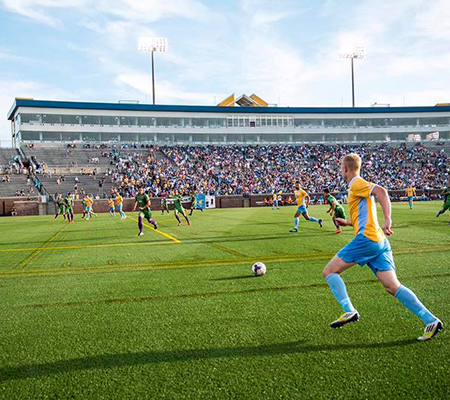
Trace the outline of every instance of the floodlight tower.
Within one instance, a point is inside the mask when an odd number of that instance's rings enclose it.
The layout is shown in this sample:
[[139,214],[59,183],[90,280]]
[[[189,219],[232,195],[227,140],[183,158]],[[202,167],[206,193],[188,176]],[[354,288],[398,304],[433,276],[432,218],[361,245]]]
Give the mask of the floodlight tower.
[[167,38],[156,38],[140,37],[138,43],[138,50],[141,52],[151,52],[152,76],[152,86],[153,104],[155,104],[155,84],[154,63],[154,52],[167,52]]
[[354,80],[354,67],[353,60],[356,59],[363,59],[364,57],[364,47],[358,45],[352,53],[348,53],[340,54],[341,59],[342,58],[346,58],[351,60],[351,71],[352,93],[352,107],[355,107],[355,101]]

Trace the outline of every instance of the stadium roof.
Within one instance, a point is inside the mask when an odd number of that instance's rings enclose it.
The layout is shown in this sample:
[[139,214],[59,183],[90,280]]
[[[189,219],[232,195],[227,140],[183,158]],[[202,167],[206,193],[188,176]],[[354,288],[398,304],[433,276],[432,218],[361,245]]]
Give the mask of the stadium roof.
[[68,101],[54,101],[27,99],[16,99],[8,114],[8,119],[12,120],[17,109],[21,107],[53,108],[57,109],[104,110],[137,111],[176,112],[196,112],[224,114],[288,114],[350,114],[365,113],[376,114],[399,113],[447,112],[450,112],[450,106],[428,106],[406,107],[297,107],[234,107],[231,109],[228,107],[204,106],[172,105],[128,104],[120,103],[82,102]]

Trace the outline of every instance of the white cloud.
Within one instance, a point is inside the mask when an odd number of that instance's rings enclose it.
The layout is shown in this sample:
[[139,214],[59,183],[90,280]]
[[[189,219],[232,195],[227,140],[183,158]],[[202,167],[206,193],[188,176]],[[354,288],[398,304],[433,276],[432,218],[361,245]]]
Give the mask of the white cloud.
[[50,16],[46,10],[48,9],[63,8],[79,8],[85,6],[88,0],[0,0],[3,7],[9,11],[38,22],[46,24],[56,28],[62,28],[63,24],[62,21],[54,17]]
[[111,14],[126,20],[135,21],[154,22],[164,18],[175,17],[180,17],[197,20],[201,20],[207,18],[209,14],[209,10],[200,2],[196,0],[172,0],[168,1],[152,0],[99,0],[96,6],[97,10],[107,14]]
[[[168,1],[154,0],[0,0],[0,4],[7,10],[33,20],[59,29],[64,26],[63,21],[52,14],[52,10],[59,9],[70,8],[77,9],[84,14],[90,14],[92,20],[102,14],[121,18],[124,21],[154,22],[164,18],[175,17],[181,17],[198,20],[204,20],[210,17],[210,12],[199,0],[172,0]],[[91,27],[95,26],[96,22],[92,21],[88,23]]]
[[427,2],[427,8],[416,15],[415,22],[416,28],[423,34],[430,37],[432,39],[450,41],[450,37],[449,33],[450,29],[450,1],[446,0],[435,0]]
[[[156,80],[155,90],[156,98],[158,104],[167,104],[171,103],[180,104],[214,104],[214,99],[217,95],[210,93],[199,93],[186,90],[169,81],[163,80]],[[152,95],[152,81],[150,75],[130,72],[129,73],[119,74],[116,79],[118,84],[124,84],[134,89],[142,95],[148,96],[148,100],[150,100]]]

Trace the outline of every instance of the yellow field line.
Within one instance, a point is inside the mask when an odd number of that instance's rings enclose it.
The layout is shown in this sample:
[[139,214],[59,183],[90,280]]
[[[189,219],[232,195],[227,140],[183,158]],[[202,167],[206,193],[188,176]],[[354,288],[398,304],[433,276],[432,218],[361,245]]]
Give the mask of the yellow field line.
[[[181,241],[170,235],[159,230],[160,229],[155,229],[152,227],[144,223],[143,224],[143,225],[155,232],[165,237],[170,239],[176,243],[181,243]],[[134,218],[130,217],[128,217],[136,222],[138,222],[138,220]]]
[[[195,260],[184,261],[158,262],[150,264],[130,264],[102,265],[87,267],[73,268],[37,270],[21,271],[4,271],[0,272],[0,279],[9,278],[18,278],[38,276],[52,276],[89,273],[122,272],[132,272],[171,269],[200,268],[224,265],[233,265],[233,266],[245,264],[249,265],[255,261],[255,257],[244,257],[239,259]],[[327,260],[331,258],[334,253],[310,254],[294,254],[282,256],[263,256],[258,258],[258,260],[267,263],[272,262],[283,263]],[[405,249],[396,252],[397,255],[402,254],[413,254],[428,253],[439,249],[443,251],[450,251],[450,247],[436,246],[432,249],[425,247],[413,249]],[[174,244],[174,242],[162,242],[158,244]]]
[[133,243],[128,243],[106,244],[93,245],[75,246],[69,246],[47,247],[28,248],[12,249],[0,249],[0,252],[17,252],[38,251],[45,251],[49,250],[52,251],[56,250],[79,249],[95,248],[112,247],[137,246],[161,245],[174,244],[176,242],[166,242],[162,241],[160,242],[155,242]]
[[34,251],[28,256],[15,268],[20,269],[21,269],[25,268],[28,264],[40,254],[42,250],[45,250],[48,246],[50,244],[59,236],[68,225],[67,223],[66,225],[64,225],[62,229],[61,229],[49,238],[44,244],[44,245]]

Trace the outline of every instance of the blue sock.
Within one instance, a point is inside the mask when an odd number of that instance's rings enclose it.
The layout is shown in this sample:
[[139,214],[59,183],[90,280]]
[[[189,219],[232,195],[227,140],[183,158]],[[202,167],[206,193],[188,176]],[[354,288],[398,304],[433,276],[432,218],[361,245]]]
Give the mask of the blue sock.
[[402,285],[401,285],[395,294],[395,297],[403,303],[403,305],[423,320],[424,324],[427,325],[433,322],[437,319],[434,315],[430,313],[411,290]]
[[299,223],[299,217],[296,217],[295,220],[295,229],[298,229]]
[[319,222],[317,221],[319,220],[314,217],[309,216],[309,221],[312,222]]
[[340,304],[342,308],[345,312],[351,312],[355,311],[355,310],[348,296],[345,284],[341,277],[338,274],[334,273],[327,276],[326,280],[333,294]]

